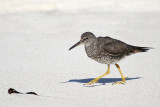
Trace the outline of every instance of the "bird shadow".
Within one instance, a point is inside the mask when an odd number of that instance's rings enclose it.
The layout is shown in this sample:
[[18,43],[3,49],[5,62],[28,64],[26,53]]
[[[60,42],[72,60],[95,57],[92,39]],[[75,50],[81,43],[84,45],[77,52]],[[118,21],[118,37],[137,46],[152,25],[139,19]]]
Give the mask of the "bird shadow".
[[[90,85],[92,86],[85,86],[88,87],[92,87],[96,86],[105,85],[107,83],[113,83],[119,81],[123,80],[121,79],[123,78],[102,78],[97,82],[101,84]],[[72,79],[66,82],[61,82],[64,83],[76,82],[79,83],[84,83],[84,84],[89,82],[94,79],[96,78],[87,78],[85,79]],[[126,81],[131,80],[139,79],[142,77],[136,77],[132,78],[126,78]]]

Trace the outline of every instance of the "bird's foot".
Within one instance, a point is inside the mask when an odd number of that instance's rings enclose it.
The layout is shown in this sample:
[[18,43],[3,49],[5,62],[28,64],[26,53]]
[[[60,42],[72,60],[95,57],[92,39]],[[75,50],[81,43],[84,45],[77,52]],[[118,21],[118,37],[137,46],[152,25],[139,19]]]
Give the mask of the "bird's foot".
[[99,78],[95,78],[95,79],[89,82],[84,84],[85,85],[91,85],[95,83],[98,83]]
[[126,79],[129,77],[124,77]]
[[115,82],[111,85],[121,84],[125,84],[127,82],[123,81],[118,81],[120,82]]
[[111,85],[120,84],[125,84],[126,83],[125,79],[129,77],[124,77],[123,79],[122,77],[122,81],[116,82],[115,82]]

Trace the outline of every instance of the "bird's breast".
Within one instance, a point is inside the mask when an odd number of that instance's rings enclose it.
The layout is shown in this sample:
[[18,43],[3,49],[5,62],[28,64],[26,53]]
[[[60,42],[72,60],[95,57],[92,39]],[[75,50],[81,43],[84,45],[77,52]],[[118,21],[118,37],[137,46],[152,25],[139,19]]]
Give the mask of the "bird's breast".
[[92,59],[98,55],[98,51],[96,46],[92,45],[87,45],[86,47],[85,45],[85,50],[88,57],[92,58]]

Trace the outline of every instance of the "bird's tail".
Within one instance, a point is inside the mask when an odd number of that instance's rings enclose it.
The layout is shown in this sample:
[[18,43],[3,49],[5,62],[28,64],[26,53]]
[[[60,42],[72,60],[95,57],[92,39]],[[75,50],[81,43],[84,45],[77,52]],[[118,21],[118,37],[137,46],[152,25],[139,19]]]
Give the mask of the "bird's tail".
[[134,46],[134,53],[141,52],[146,52],[151,49],[155,49],[151,47],[142,47]]

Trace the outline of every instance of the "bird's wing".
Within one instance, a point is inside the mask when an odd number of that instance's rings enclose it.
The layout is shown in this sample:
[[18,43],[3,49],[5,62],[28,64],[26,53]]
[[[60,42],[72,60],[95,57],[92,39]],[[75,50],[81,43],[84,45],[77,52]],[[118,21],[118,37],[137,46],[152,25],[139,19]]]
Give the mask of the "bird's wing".
[[131,54],[130,53],[131,49],[130,51],[130,46],[123,42],[115,39],[113,39],[109,37],[103,37],[106,39],[102,39],[104,40],[100,42],[103,42],[103,45],[101,49],[103,50],[100,50],[104,52],[102,53],[112,56],[118,56]]

